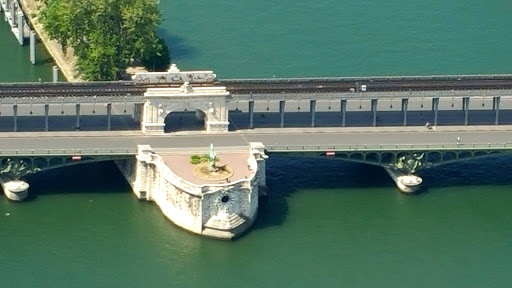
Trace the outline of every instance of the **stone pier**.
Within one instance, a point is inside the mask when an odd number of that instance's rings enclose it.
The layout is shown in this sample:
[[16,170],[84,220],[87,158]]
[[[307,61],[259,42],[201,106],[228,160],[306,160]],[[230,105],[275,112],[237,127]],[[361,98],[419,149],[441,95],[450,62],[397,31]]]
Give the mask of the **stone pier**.
[[421,187],[421,184],[423,180],[419,177],[413,174],[405,173],[402,171],[394,168],[384,167],[386,171],[391,177],[396,184],[398,188],[402,193],[409,194],[413,194],[419,191]]
[[19,202],[23,201],[28,195],[29,184],[21,180],[9,180],[4,178],[0,178],[0,184],[7,198],[12,201]]
[[229,172],[226,177],[221,179],[200,177],[194,173],[198,166],[191,163],[191,156],[194,152],[157,155],[149,145],[139,145],[136,159],[115,161],[130,184],[136,196],[141,200],[154,201],[160,208],[165,216],[179,227],[197,234],[222,239],[231,239],[246,231],[253,223],[257,215],[259,190],[260,186],[265,186],[265,178],[264,161],[267,157],[264,153],[264,146],[260,143],[251,143],[251,147],[247,147],[244,151],[234,151],[219,153],[219,167],[226,167]]

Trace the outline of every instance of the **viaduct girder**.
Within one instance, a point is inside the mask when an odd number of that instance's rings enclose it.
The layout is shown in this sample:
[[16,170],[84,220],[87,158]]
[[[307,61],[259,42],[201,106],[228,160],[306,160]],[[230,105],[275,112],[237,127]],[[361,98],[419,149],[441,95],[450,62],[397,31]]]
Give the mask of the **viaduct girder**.
[[130,149],[117,149],[76,149],[28,150],[4,150],[0,151],[0,174],[2,178],[11,179],[19,179],[31,174],[53,169],[81,164],[96,162],[125,159],[136,156],[136,148]]
[[512,154],[512,144],[439,144],[435,145],[361,145],[305,146],[287,146],[271,145],[266,147],[268,154],[288,154],[318,157],[325,157],[327,156],[342,160],[373,165],[400,170],[410,173],[414,173],[418,170],[435,167],[452,163],[497,155]]

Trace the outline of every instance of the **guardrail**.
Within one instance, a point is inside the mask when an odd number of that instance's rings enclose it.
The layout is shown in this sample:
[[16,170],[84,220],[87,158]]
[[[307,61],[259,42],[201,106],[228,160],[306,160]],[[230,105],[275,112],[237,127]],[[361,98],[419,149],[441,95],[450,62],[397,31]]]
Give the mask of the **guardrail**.
[[131,155],[137,155],[137,148],[101,148],[99,149],[6,149],[0,150],[0,157],[3,156],[72,156],[76,155],[85,156],[96,156]]
[[512,150],[512,143],[490,143],[486,144],[394,144],[372,145],[267,145],[266,148],[267,152],[287,152],[291,153],[296,152],[322,152],[337,151],[341,152],[368,151],[400,151],[423,150],[503,150]]

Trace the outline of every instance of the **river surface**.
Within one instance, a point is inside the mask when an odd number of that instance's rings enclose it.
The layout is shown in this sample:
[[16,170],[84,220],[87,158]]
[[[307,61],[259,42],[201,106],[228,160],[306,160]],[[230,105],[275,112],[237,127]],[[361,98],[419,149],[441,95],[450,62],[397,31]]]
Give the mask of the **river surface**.
[[[238,240],[226,242],[203,238],[181,230],[164,218],[155,204],[137,201],[113,163],[99,163],[45,172],[28,177],[33,197],[24,203],[12,203],[0,197],[0,287],[387,287],[510,287],[512,283],[512,208],[512,158],[506,157],[460,163],[420,172],[425,184],[424,193],[414,196],[401,195],[382,168],[325,159],[274,157],[268,160],[267,172],[271,195],[261,202],[259,217],[251,231]],[[222,78],[435,74],[510,73],[512,38],[510,34],[512,5],[507,1],[407,1],[403,0],[375,1],[176,1],[161,1],[165,19],[161,32],[170,44],[175,62],[183,69],[212,69]],[[20,48],[4,23],[0,23],[0,82],[50,80],[52,63],[29,64],[27,47]]]

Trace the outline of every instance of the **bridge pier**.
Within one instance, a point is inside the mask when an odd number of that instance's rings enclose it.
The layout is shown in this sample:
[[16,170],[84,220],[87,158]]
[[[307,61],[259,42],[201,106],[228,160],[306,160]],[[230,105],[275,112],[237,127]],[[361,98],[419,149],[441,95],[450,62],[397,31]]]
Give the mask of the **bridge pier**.
[[402,104],[403,120],[403,126],[407,126],[407,119],[408,107],[408,103],[409,99],[407,98],[403,98],[402,100]]
[[0,185],[2,186],[4,193],[9,200],[16,202],[20,202],[24,200],[28,195],[28,192],[29,184],[21,180],[9,180],[3,177],[0,177]]
[[45,116],[45,130],[46,132],[49,131],[49,105],[47,102],[44,106]]
[[342,127],[346,127],[346,111],[347,103],[347,99],[341,99],[341,104],[340,108],[342,116]]
[[112,103],[108,103],[106,104],[107,116],[107,131],[110,131],[111,129],[112,107]]
[[316,104],[316,100],[310,100],[310,105],[311,121],[311,127],[315,127],[315,120]]
[[373,127],[376,127],[377,125],[377,109],[378,99],[371,99],[371,110],[373,114]]
[[80,103],[77,103],[76,106],[76,130],[80,130]]
[[19,105],[15,104],[13,106],[13,119],[14,117],[13,122],[14,122],[13,125],[14,126],[13,129],[14,132],[17,132],[18,122],[18,118],[17,120],[18,114],[17,116],[18,112],[18,106]]
[[497,96],[495,97],[493,97],[493,108],[495,111],[495,125],[499,125],[499,117],[500,101],[501,97]]
[[439,97],[434,97],[436,98],[432,98],[432,107],[434,114],[434,121],[433,125],[436,126],[438,125],[438,119],[439,101]]
[[284,122],[285,106],[285,100],[280,100],[279,103],[280,122],[280,127],[283,128],[284,126]]
[[421,187],[422,179],[416,175],[405,173],[397,169],[392,168],[388,167],[383,167],[386,171],[391,177],[397,186],[400,191],[405,194],[413,194],[417,192]]
[[468,120],[469,106],[470,98],[468,97],[463,97],[463,105],[462,105],[464,113],[464,125],[467,126],[468,124]]
[[249,129],[254,129],[254,100],[250,100],[248,103],[249,117]]
[[[195,172],[197,167],[189,163],[191,155],[171,155],[161,156],[155,153],[149,145],[139,145],[136,159],[128,159],[115,162],[139,199],[155,202],[165,216],[179,227],[197,234],[215,238],[230,239],[239,235],[249,228],[256,218],[258,209],[258,197],[262,192],[260,188],[266,188],[265,167],[265,148],[262,143],[251,143],[247,150],[232,153],[226,152],[220,154],[219,159],[224,159],[231,169],[236,169],[242,175],[236,176],[232,173],[224,182],[213,178],[209,180],[201,177]],[[182,172],[189,168],[193,174]]]

